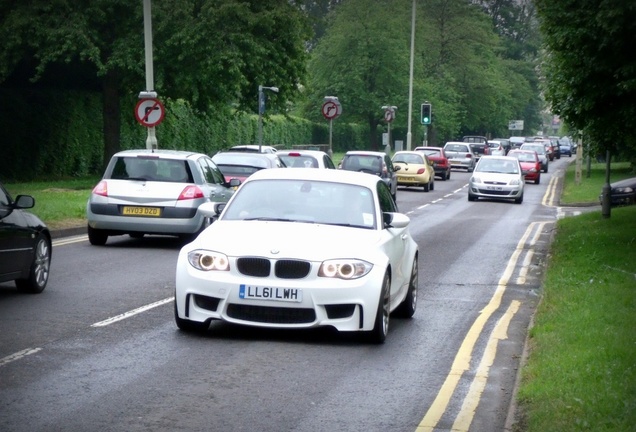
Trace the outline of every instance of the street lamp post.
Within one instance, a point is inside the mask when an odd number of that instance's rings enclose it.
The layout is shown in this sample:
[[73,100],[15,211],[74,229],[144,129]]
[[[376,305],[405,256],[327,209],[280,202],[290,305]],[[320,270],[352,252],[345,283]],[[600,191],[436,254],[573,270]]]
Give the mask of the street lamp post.
[[[154,88],[154,70],[153,65],[152,32],[151,4],[151,0],[144,0],[143,4],[144,26],[145,58],[146,82],[146,92],[141,93],[153,93],[156,98],[156,95]],[[147,130],[146,149],[157,149],[158,145],[155,128],[154,126],[149,126]],[[140,93],[140,98],[142,97]]]
[[410,67],[409,90],[409,94],[407,126],[407,150],[411,151],[412,133],[412,128],[411,124],[412,116],[412,105],[413,83],[414,55],[415,26],[416,10],[416,1],[414,0],[412,2],[412,15],[411,30],[410,53]]
[[262,148],[263,132],[263,122],[262,117],[265,110],[265,103],[264,94],[263,90],[269,90],[278,93],[280,88],[276,87],[266,87],[259,84],[258,91],[258,111],[259,115],[258,119],[259,149],[259,153],[262,151],[261,146]]

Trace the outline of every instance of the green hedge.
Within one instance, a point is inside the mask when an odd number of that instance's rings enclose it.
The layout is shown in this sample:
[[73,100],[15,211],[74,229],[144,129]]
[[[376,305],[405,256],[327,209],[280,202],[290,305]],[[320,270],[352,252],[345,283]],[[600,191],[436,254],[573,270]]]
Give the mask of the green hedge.
[[[101,174],[103,151],[102,100],[99,93],[27,89],[0,89],[0,127],[3,132],[2,152],[0,158],[0,179],[5,182],[82,177]],[[234,145],[258,143],[258,115],[239,113],[217,117],[196,113],[184,100],[166,100],[166,119],[155,128],[159,148],[184,149],[211,154]],[[302,118],[274,115],[263,118],[263,144],[289,149],[296,144],[329,144],[329,127],[327,123],[315,123]],[[135,98],[122,98],[121,149],[144,148],[148,131],[136,122],[133,111],[136,102]],[[334,123],[332,140],[334,152],[368,148],[368,132],[363,125]]]

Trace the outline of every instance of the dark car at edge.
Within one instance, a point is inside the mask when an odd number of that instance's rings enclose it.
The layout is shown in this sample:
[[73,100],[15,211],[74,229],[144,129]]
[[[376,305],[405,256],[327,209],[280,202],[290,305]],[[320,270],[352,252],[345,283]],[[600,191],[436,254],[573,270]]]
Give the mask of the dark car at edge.
[[27,293],[39,293],[44,290],[48,282],[52,252],[52,246],[51,235],[46,225],[38,217],[25,210],[34,207],[35,201],[33,197],[28,195],[17,195],[15,201],[1,183],[0,185],[0,282],[7,282],[14,281],[19,291]]

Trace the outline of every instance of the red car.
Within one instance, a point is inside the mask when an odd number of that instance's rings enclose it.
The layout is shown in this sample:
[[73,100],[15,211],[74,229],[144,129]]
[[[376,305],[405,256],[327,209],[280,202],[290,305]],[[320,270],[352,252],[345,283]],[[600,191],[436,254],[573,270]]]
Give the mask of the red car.
[[508,154],[508,156],[512,156],[518,159],[521,166],[525,181],[532,181],[536,184],[540,184],[541,166],[541,162],[535,150],[511,150]]
[[439,177],[443,180],[449,180],[451,175],[451,166],[450,162],[446,156],[443,148],[437,147],[433,147],[421,146],[414,149],[416,151],[421,151],[425,153],[430,161],[432,161],[435,173],[435,176]]

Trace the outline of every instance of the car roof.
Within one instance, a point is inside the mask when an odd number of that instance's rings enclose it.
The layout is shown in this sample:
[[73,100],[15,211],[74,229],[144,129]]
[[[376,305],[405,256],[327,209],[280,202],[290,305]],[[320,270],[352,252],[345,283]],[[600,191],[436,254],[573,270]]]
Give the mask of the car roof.
[[236,152],[228,151],[226,152],[220,152],[212,156],[212,160],[218,165],[242,165],[262,167],[265,165],[268,167],[275,166],[280,163],[284,167],[286,166],[282,160],[276,154],[272,153]]
[[285,168],[287,169],[269,170],[261,170],[251,175],[244,183],[266,179],[269,180],[297,180],[320,181],[327,181],[360,185],[375,190],[377,183],[383,181],[376,175],[346,170],[326,170],[299,168]]
[[149,150],[151,149],[132,149],[130,150],[125,150],[115,153],[112,157],[128,157],[151,156],[156,158],[177,159],[187,159],[193,156],[197,157],[208,156],[202,153],[181,150],[159,149]]
[[352,151],[347,151],[345,155],[345,156],[350,155],[359,155],[374,156],[383,157],[387,154],[386,153],[378,151],[355,150],[354,150]]
[[416,154],[421,155],[421,153],[417,150],[402,150],[394,153],[394,155],[399,154]]
[[229,151],[235,150],[233,151],[238,151],[259,152],[259,146],[260,148],[260,153],[275,153],[278,151],[275,147],[268,145],[238,145],[230,147]]
[[514,161],[518,161],[518,159],[514,157],[510,156],[496,155],[485,155],[480,158],[480,162],[482,159],[487,160],[495,160]]
[[287,150],[280,150],[275,154],[285,156],[294,153],[296,153],[300,155],[305,155],[317,157],[321,157],[328,154],[326,152],[318,150],[293,149],[288,149],[290,150],[285,149]]

